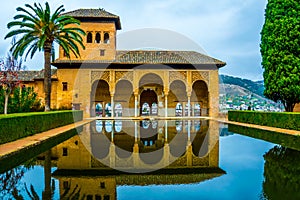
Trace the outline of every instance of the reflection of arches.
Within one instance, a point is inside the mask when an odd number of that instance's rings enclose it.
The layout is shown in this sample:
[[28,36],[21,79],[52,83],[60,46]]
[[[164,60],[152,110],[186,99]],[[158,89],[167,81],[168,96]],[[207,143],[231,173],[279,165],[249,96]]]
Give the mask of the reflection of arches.
[[104,121],[100,120],[96,120],[96,130],[98,133],[102,133],[103,124],[101,123]]
[[181,103],[177,103],[175,109],[175,116],[183,116],[182,113],[183,110],[182,105]]
[[[111,98],[110,97],[109,86],[107,82],[103,80],[98,80],[100,81],[95,81],[92,85],[91,98],[90,96],[91,104],[91,116],[96,116],[96,112],[95,114],[96,109],[96,105],[101,104],[102,104],[104,107],[106,103],[110,102]],[[102,114],[104,108],[102,106]],[[101,116],[99,112],[99,116]],[[98,107],[99,109],[99,106]]]
[[92,43],[92,33],[90,32],[88,32],[87,37],[87,43]]
[[118,133],[122,131],[122,121],[115,121],[115,131]]
[[110,42],[110,40],[109,33],[104,33],[104,42],[105,44],[109,44]]
[[112,121],[105,121],[105,131],[108,133],[112,132],[112,127],[113,129],[112,125],[113,127]]
[[204,81],[200,80],[199,80],[195,82],[194,83],[192,87],[193,90],[192,91],[191,101],[194,102],[199,103],[201,108],[201,112],[200,115],[208,115],[208,89],[207,85]]
[[182,128],[183,122],[181,121],[175,121],[176,129],[177,133],[178,133],[182,132]]
[[97,32],[95,36],[95,43],[100,43],[101,39],[101,37],[99,32]]

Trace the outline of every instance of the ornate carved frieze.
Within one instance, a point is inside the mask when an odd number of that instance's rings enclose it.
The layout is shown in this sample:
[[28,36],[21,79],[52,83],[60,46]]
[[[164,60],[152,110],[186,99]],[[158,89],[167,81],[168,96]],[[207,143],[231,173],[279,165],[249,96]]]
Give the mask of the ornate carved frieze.
[[187,72],[185,71],[170,71],[169,74],[169,82],[171,83],[176,80],[180,80],[184,82],[185,83],[187,79]]
[[208,85],[209,81],[209,72],[207,71],[193,71],[192,74],[192,83],[193,83],[198,80],[202,80],[206,82]]
[[108,71],[92,71],[91,74],[91,83],[92,83],[97,80],[104,80],[109,83],[110,77],[110,72]]
[[133,82],[133,72],[131,71],[116,71],[115,74],[115,79],[116,81],[121,80],[125,80],[123,79]]

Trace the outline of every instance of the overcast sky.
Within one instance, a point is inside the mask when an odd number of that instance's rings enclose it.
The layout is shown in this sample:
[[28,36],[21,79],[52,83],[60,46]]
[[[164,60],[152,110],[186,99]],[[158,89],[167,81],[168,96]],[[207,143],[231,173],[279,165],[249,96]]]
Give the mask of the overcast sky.
[[[141,44],[140,48],[157,48],[173,50],[192,50],[201,51],[202,48],[209,55],[228,63],[225,67],[220,70],[220,73],[254,80],[258,80],[262,79],[261,57],[259,48],[260,40],[260,33],[264,20],[264,9],[268,0],[183,0],[96,0],[53,0],[48,2],[54,11],[59,5],[64,5],[66,12],[80,8],[103,8],[108,11],[119,16],[121,20],[122,30],[118,32],[118,49],[139,48],[135,45],[131,46],[127,44],[122,36],[135,35],[127,33],[133,33],[144,34],[146,39],[148,30],[154,30],[154,34],[165,33],[163,39],[168,40],[169,44],[177,42],[178,46],[160,46],[156,43],[152,44],[147,43],[147,46]],[[10,44],[10,40],[4,40],[4,37],[8,30],[6,26],[8,22],[12,20],[18,6],[24,7],[24,1],[20,0],[9,0],[2,4],[0,8],[1,13],[0,24],[0,56],[5,56]],[[29,70],[43,69],[43,59],[42,54],[36,54],[32,60],[28,59],[26,65]],[[26,3],[32,4],[39,1],[43,6],[45,1],[31,0],[26,0]],[[190,41],[187,46],[178,45],[185,42],[185,39]],[[169,33],[174,33],[172,37],[168,37]],[[176,38],[178,35],[183,37]]]

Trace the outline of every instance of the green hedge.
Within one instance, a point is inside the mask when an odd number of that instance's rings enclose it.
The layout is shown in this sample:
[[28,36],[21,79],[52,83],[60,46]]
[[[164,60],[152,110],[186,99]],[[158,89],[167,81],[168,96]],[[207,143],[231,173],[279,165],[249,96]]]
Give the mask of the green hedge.
[[79,121],[83,119],[83,111],[54,111],[52,112],[43,112],[25,113],[4,115],[0,115],[0,144],[6,143],[12,141],[38,133],[42,132]]
[[300,130],[300,113],[286,112],[266,112],[246,111],[229,111],[228,114],[228,120],[231,121],[260,125],[265,126],[275,127],[294,130]]

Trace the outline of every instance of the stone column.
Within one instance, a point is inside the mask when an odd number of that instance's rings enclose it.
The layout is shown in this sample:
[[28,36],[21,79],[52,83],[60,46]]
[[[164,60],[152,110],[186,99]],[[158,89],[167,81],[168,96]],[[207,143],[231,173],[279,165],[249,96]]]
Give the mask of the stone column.
[[111,94],[111,117],[114,117],[114,94]]
[[134,116],[137,117],[138,115],[138,94],[135,93],[134,95],[135,97],[135,104],[134,111],[135,109],[134,114],[135,112]]
[[218,70],[212,70],[210,71],[209,72],[209,87],[208,85],[209,91],[209,110],[208,110],[210,118],[211,117],[218,117],[219,115],[219,81]]
[[169,122],[165,121],[165,143],[168,143],[168,123]]
[[191,115],[191,103],[190,98],[192,97],[188,96],[188,117],[192,116]]
[[165,117],[168,117],[168,97],[166,93],[165,96]]

